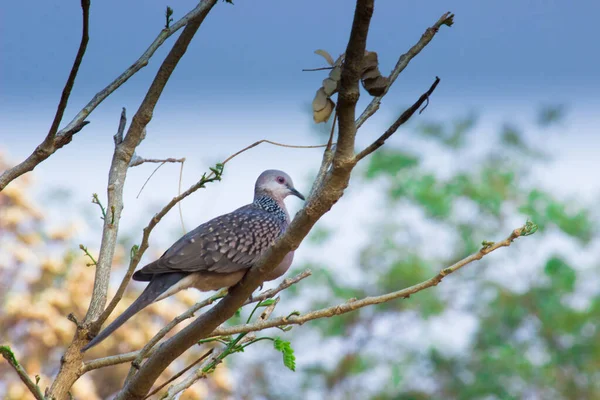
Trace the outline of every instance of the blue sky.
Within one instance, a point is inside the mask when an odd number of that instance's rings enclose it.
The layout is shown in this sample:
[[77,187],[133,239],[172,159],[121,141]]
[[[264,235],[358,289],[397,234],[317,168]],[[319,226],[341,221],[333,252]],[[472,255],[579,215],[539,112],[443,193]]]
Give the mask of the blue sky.
[[[595,197],[600,190],[589,174],[600,167],[595,150],[599,145],[600,78],[597,70],[600,60],[597,43],[596,19],[600,12],[600,2],[590,0],[574,2],[546,0],[466,1],[378,1],[367,46],[378,53],[383,74],[388,73],[398,58],[447,10],[457,14],[453,28],[444,27],[427,48],[410,64],[386,98],[379,114],[362,128],[359,139],[362,144],[377,136],[403,107],[412,102],[439,76],[443,79],[422,119],[460,116],[474,110],[482,114],[483,126],[494,126],[501,121],[528,122],[541,104],[567,104],[569,116],[562,135],[549,137],[545,144],[559,150],[559,158],[540,175],[541,181],[569,195]],[[234,6],[219,2],[206,20],[166,88],[148,128],[149,135],[138,151],[145,157],[188,157],[183,187],[193,184],[208,165],[261,138],[296,144],[314,144],[319,140],[312,132],[307,107],[325,74],[300,70],[325,65],[312,51],[321,47],[335,55],[343,52],[348,38],[354,3],[348,0],[260,1],[237,0]],[[46,134],[80,39],[81,13],[78,0],[55,2],[8,2],[1,7],[0,41],[0,146],[16,161],[28,155]],[[130,1],[92,1],[89,46],[64,119],[63,126],[98,92],[135,60],[163,27],[165,6],[172,6],[177,20],[196,4],[192,1]],[[155,55],[150,64],[118,90],[89,117],[91,124],[76,136],[75,140],[38,168],[33,175],[46,187],[59,184],[68,186],[86,205],[91,192],[103,193],[112,149],[112,140],[121,107],[127,107],[131,118],[174,36]],[[208,201],[201,195],[185,204],[190,220],[199,222],[249,200],[254,178],[265,168],[287,169],[304,191],[308,190],[307,180],[321,158],[318,150],[285,150],[264,146],[231,163],[228,180],[214,188]],[[129,217],[135,222],[148,205],[166,202],[176,192],[176,166],[164,166],[139,201],[134,196],[153,167],[144,166],[131,170],[126,204],[136,204]],[[365,93],[361,106],[369,99]],[[481,129],[482,138],[489,131]]]

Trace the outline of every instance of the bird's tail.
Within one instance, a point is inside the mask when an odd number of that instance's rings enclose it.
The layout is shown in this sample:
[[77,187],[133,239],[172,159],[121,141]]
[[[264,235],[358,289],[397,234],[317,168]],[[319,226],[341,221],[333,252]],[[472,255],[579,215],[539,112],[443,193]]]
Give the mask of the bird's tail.
[[118,317],[87,344],[81,351],[84,352],[93,347],[101,342],[122,325],[134,315],[152,303],[163,293],[188,274],[182,273],[168,273],[154,276],[148,285],[139,297]]

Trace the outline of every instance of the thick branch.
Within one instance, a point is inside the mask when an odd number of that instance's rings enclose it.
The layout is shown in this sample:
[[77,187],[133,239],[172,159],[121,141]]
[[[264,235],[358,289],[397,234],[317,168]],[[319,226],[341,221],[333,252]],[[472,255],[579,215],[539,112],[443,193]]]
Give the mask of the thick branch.
[[69,142],[74,134],[83,128],[87,123],[83,118],[76,124],[74,124],[57,139],[56,136],[59,125],[62,119],[84,55],[86,51],[89,38],[89,18],[90,0],[81,0],[81,4],[83,17],[81,41],[71,70],[62,92],[55,116],[48,133],[45,139],[25,161],[6,171],[0,177],[0,192],[13,180],[27,172],[31,171],[40,163],[46,159],[58,149]]
[[371,102],[360,116],[356,122],[357,129],[378,110],[382,99],[387,93],[389,89],[402,71],[406,68],[410,61],[424,49],[443,25],[452,26],[454,19],[454,14],[447,12],[439,18],[439,19],[432,27],[428,28],[416,44],[410,48],[408,52],[400,56],[396,64],[389,77],[389,83],[382,95],[373,98]]
[[422,104],[429,101],[429,97],[433,92],[441,80],[437,76],[434,82],[428,91],[423,94],[413,105],[403,112],[397,120],[388,128],[386,132],[382,135],[374,142],[358,154],[357,154],[355,158],[357,162],[373,152],[383,145],[387,139],[395,133],[399,127],[409,120],[416,111],[420,108]]
[[22,366],[16,359],[10,347],[6,346],[0,346],[0,353],[17,373],[22,382],[26,385],[29,390],[37,400],[44,400],[44,396],[41,391],[37,384],[33,382],[25,370]]
[[[177,317],[161,330],[146,344],[142,350],[97,359],[86,362],[83,367],[83,372],[114,365],[133,361],[139,366],[142,360],[152,354],[155,345],[170,331],[178,324],[186,319],[193,317],[198,310],[212,304],[216,300],[224,295],[217,294],[196,304]],[[258,295],[247,300],[244,305],[263,301],[267,299],[272,298],[282,291],[286,289],[311,275],[311,271],[308,269],[291,278],[284,279],[277,287],[265,291]]]
[[400,298],[409,298],[409,296],[431,287],[437,285],[447,276],[457,271],[463,267],[473,262],[481,259],[488,254],[502,247],[509,247],[515,239],[522,236],[526,236],[532,233],[529,224],[521,228],[514,230],[507,239],[483,247],[477,252],[461,260],[449,267],[442,269],[438,274],[427,280],[407,288],[393,292],[378,296],[368,297],[358,300],[352,299],[342,304],[310,312],[303,315],[277,318],[267,321],[259,321],[254,323],[241,325],[230,327],[221,327],[212,331],[211,336],[225,336],[242,333],[260,331],[269,328],[290,325],[299,325],[312,320],[323,318],[327,318],[347,313],[365,307],[391,301]]
[[[366,38],[373,9],[373,0],[358,0],[347,53],[348,67],[343,69],[341,78],[343,92],[346,98],[338,108],[338,117],[341,121],[344,114],[345,125],[340,124],[340,140],[344,140],[343,146],[339,141],[336,151],[337,165],[335,159],[332,173],[328,175],[322,187],[309,198],[305,207],[296,216],[283,236],[276,243],[245,276],[240,283],[230,289],[229,294],[212,308],[204,313],[174,336],[162,344],[118,395],[116,399],[143,399],[146,395],[161,372],[176,358],[200,339],[205,338],[222,323],[233,315],[259,285],[264,281],[264,277],[278,265],[287,253],[297,248],[320,217],[328,211],[341,197],[348,183],[352,167],[355,132],[354,119],[354,112],[346,109],[354,108],[357,99],[359,70],[356,63],[361,62],[365,51]],[[357,92],[352,95],[355,86]]]
[[340,82],[340,87],[336,109],[339,130],[337,144],[333,162],[334,167],[352,161],[354,154],[354,143],[357,128],[355,122],[355,110],[359,97],[359,80],[361,76],[368,32],[374,7],[374,0],[358,0],[349,41],[346,49]]

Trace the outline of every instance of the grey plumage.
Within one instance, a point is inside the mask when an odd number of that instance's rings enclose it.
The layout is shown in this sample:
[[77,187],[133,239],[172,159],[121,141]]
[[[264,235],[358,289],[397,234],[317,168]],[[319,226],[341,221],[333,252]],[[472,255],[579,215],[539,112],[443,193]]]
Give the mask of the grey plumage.
[[[294,187],[291,179],[286,173],[276,170],[267,170],[260,175],[256,182],[253,202],[230,213],[215,218],[199,226],[182,237],[175,243],[157,260],[136,271],[133,276],[133,280],[150,282],[141,295],[114,321],[81,350],[85,351],[103,340],[135,314],[153,302],[167,297],[183,289],[193,287],[203,291],[215,290],[235,285],[285,230],[289,223],[290,219],[283,200],[290,194],[305,199]],[[286,272],[294,259],[291,251],[267,278],[267,280],[275,279]]]

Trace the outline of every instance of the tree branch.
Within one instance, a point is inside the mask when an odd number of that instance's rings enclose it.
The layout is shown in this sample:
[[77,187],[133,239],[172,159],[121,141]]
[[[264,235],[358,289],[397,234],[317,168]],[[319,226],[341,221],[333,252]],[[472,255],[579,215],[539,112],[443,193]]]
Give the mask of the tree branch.
[[89,41],[89,18],[90,0],[81,0],[81,5],[83,17],[81,41],[71,70],[62,92],[55,116],[48,133],[44,140],[27,159],[14,167],[6,171],[0,175],[0,192],[13,180],[27,172],[31,171],[40,163],[46,159],[58,149],[71,141],[73,135],[82,129],[88,122],[83,118],[76,124],[74,124],[58,138],[56,136],[59,125],[63,117],[69,98]]
[[[0,191],[13,180],[27,172],[33,170],[36,166],[47,158],[58,149],[71,141],[73,135],[81,130],[89,122],[85,120],[95,109],[102,102],[142,68],[148,65],[149,61],[159,47],[172,35],[182,28],[198,18],[203,19],[217,1],[215,0],[201,0],[196,7],[175,23],[168,28],[163,29],[142,55],[127,69],[107,86],[95,95],[62,130],[58,131],[54,139],[55,147],[48,155],[46,147],[41,147],[45,142],[40,145],[33,154],[20,164],[0,175]],[[81,0],[84,1],[89,2],[89,0]]]
[[[178,324],[188,318],[192,318],[197,311],[211,304],[216,300],[223,297],[223,294],[218,294],[202,301],[197,303],[189,309],[177,317],[161,330],[146,344],[142,350],[97,359],[86,362],[82,369],[83,372],[132,361],[137,364],[138,369],[142,360],[152,354],[155,345],[170,331]],[[311,275],[311,271],[308,269],[291,278],[284,279],[277,287],[265,291],[257,296],[247,300],[244,305],[263,301],[267,299],[272,298],[282,291],[286,289]]]
[[437,76],[435,80],[428,91],[423,94],[413,105],[403,112],[397,120],[388,128],[386,132],[382,135],[374,142],[354,157],[357,163],[365,157],[373,152],[383,145],[387,139],[395,133],[399,127],[409,120],[412,116],[421,106],[424,102],[428,101],[430,96],[436,88],[440,81],[440,80]]
[[317,319],[323,318],[327,318],[347,313],[365,307],[391,301],[400,298],[408,298],[412,295],[426,289],[437,285],[447,276],[457,271],[463,267],[473,262],[481,259],[488,254],[502,247],[509,247],[515,239],[533,234],[538,228],[535,224],[529,222],[521,228],[516,229],[504,240],[491,244],[487,242],[479,251],[461,260],[449,267],[442,269],[438,274],[427,280],[404,289],[378,296],[368,297],[358,300],[352,299],[342,304],[310,312],[303,315],[277,318],[267,321],[262,321],[230,327],[220,327],[212,332],[210,336],[225,336],[242,333],[261,331],[268,328],[277,327],[288,325],[301,325],[306,322]]
[[[193,385],[197,381],[206,377],[207,375],[207,367],[201,366],[192,373],[184,380],[178,384],[174,385],[169,388],[165,397],[166,400],[171,400],[175,399],[177,395]],[[278,303],[279,298],[278,298],[262,312],[257,322],[267,321]],[[226,349],[225,349],[212,356],[212,362],[216,367],[221,361],[220,356],[221,358]],[[236,344],[240,345],[251,342],[256,338],[252,335],[246,335]],[[181,373],[176,375],[181,377]],[[158,390],[153,391],[155,394]],[[186,371],[182,371],[183,374]]]
[[404,54],[400,56],[396,64],[389,77],[389,84],[381,95],[373,98],[369,105],[365,109],[356,122],[357,129],[378,110],[382,99],[387,93],[389,89],[402,71],[408,66],[409,62],[425,48],[443,25],[452,26],[454,22],[454,14],[448,12],[443,14],[434,25],[426,30],[417,43],[413,46]]
[[223,322],[230,318],[260,284],[264,281],[264,277],[278,265],[287,253],[297,248],[320,217],[326,213],[341,197],[348,182],[353,167],[355,128],[353,110],[346,110],[355,107],[358,90],[359,67],[365,50],[366,38],[373,9],[373,0],[358,0],[347,52],[347,63],[342,72],[341,83],[344,100],[338,103],[337,111],[340,131],[332,172],[328,174],[322,187],[314,192],[303,209],[298,213],[284,234],[260,259],[238,284],[231,288],[228,295],[217,304],[171,338],[164,342],[142,366],[139,371],[119,393],[116,399],[143,399],[146,395],[161,372],[176,358],[199,340],[208,336]]
[[352,162],[354,155],[354,144],[357,128],[355,121],[355,109],[360,95],[359,82],[362,73],[364,53],[365,55],[367,37],[374,6],[374,0],[358,0],[349,41],[345,53],[336,110],[338,121],[338,141],[333,161],[334,168],[353,168]]
[[44,400],[44,396],[37,384],[33,382],[25,370],[15,357],[14,354],[9,346],[0,346],[0,353],[13,368],[16,372],[21,380],[27,387],[34,397],[38,400]]

